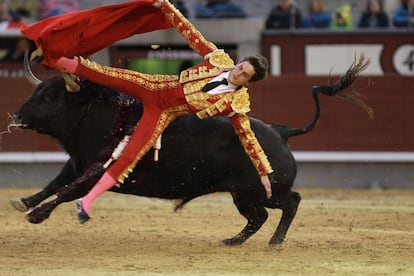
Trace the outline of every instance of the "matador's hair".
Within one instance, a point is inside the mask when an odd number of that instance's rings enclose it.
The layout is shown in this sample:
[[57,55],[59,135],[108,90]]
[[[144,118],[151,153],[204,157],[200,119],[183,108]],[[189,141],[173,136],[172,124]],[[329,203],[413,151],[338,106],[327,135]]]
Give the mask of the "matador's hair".
[[255,73],[250,80],[250,82],[255,82],[267,78],[268,72],[269,67],[268,62],[264,56],[257,54],[255,55],[251,55],[244,58],[243,58],[242,62],[247,61],[254,67]]

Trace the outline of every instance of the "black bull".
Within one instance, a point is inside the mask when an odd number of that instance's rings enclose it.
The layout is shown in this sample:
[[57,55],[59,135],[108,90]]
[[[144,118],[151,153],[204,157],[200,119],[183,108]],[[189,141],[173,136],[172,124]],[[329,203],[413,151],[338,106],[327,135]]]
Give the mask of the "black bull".
[[[301,198],[299,194],[291,190],[296,174],[296,164],[287,143],[289,137],[306,133],[314,128],[319,118],[319,109],[318,91],[330,96],[336,94],[350,85],[358,73],[366,65],[362,58],[359,63],[355,65],[333,86],[316,86],[311,90],[316,106],[316,113],[312,122],[304,128],[290,128],[286,126],[269,125],[251,117],[251,126],[267,155],[274,170],[271,180],[272,184],[273,196],[268,199],[255,169],[242,147],[228,118],[213,118],[201,120],[192,115],[184,116],[175,120],[163,133],[159,161],[155,162],[152,150],[145,155],[143,159],[120,187],[115,187],[110,190],[119,193],[178,200],[176,209],[182,208],[187,202],[201,195],[217,192],[230,192],[237,209],[247,220],[247,224],[238,235],[223,241],[226,245],[239,245],[259,230],[268,217],[266,208],[281,209],[282,215],[278,226],[268,244],[278,244],[283,242],[289,227],[295,216]],[[36,194],[10,203],[17,209],[23,211],[31,209],[26,218],[33,223],[39,223],[46,219],[58,205],[84,196],[104,172],[102,165],[109,157],[114,148],[124,135],[130,132],[141,114],[142,108],[138,101],[87,81],[82,81],[80,93],[67,93],[62,78],[57,77],[41,82],[35,79],[36,87],[32,95],[14,115],[14,125],[52,136],[61,144],[70,157],[58,175],[42,190]],[[38,205],[43,201],[53,195],[57,195],[51,201]],[[33,83],[33,75],[27,65],[28,73]]]

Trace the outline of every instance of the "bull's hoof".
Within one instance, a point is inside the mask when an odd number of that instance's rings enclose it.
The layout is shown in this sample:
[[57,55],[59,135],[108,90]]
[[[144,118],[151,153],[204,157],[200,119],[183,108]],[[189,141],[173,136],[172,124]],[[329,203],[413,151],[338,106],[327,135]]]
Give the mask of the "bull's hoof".
[[9,202],[12,207],[19,211],[23,212],[28,211],[28,208],[23,201],[19,200],[10,200]]
[[87,214],[82,205],[82,199],[80,199],[76,202],[77,210],[77,214],[78,220],[80,224],[84,224],[86,222],[90,219],[89,215]]
[[38,215],[36,211],[38,209],[34,209],[29,212],[26,213],[26,220],[31,223],[36,224],[42,223],[42,222],[48,218],[48,216],[44,216]]
[[223,244],[227,246],[237,246],[241,245],[244,241],[240,239],[232,238],[228,239],[226,239],[222,240]]
[[285,241],[284,240],[283,238],[272,238],[269,242],[269,246],[276,246],[281,244]]

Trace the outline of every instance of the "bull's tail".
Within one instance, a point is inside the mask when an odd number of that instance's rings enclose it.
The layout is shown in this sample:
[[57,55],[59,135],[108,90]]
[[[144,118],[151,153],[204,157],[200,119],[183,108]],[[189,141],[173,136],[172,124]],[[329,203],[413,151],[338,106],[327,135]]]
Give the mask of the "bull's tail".
[[318,96],[319,92],[327,96],[338,96],[348,100],[362,107],[368,114],[373,119],[373,112],[372,108],[366,105],[359,93],[352,89],[351,85],[360,72],[364,70],[369,64],[369,60],[362,54],[361,54],[358,61],[356,59],[343,76],[333,85],[319,86],[313,86],[312,91],[312,96],[314,100],[316,108],[316,113],[311,123],[302,128],[290,128],[285,126],[273,125],[273,127],[277,129],[285,141],[290,137],[304,134],[309,132],[315,128],[320,118],[320,104]]
[[364,54],[361,54],[357,63],[356,59],[347,71],[334,85],[330,86],[318,86],[313,88],[314,91],[315,89],[328,96],[339,96],[348,100],[358,105],[364,109],[368,114],[373,119],[373,112],[372,108],[365,104],[360,93],[351,88],[347,90],[346,89],[351,86],[353,82],[360,72],[366,69],[369,64],[370,60],[365,58]]

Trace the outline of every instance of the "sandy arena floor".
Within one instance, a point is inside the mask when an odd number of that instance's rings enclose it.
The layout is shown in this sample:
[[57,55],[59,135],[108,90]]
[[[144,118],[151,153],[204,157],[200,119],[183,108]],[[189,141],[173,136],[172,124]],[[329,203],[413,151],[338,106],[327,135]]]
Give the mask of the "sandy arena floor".
[[46,222],[38,225],[28,224],[23,214],[15,210],[8,204],[9,200],[27,196],[37,190],[31,189],[0,189],[0,275],[300,275],[414,275],[414,190],[385,191],[335,190],[299,190],[303,199],[296,218],[290,228],[286,242],[281,246],[271,248],[267,244],[278,223],[281,211],[269,210],[269,219],[258,233],[241,246],[231,248],[221,245],[220,241],[239,232],[245,224],[244,218],[239,215],[228,194],[209,195],[192,201],[179,213],[173,213],[173,202],[109,193],[97,201],[91,214],[92,220],[80,226],[75,218],[75,202],[60,205]]

